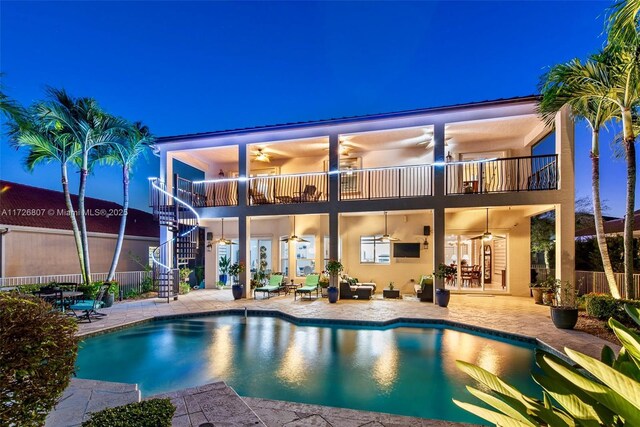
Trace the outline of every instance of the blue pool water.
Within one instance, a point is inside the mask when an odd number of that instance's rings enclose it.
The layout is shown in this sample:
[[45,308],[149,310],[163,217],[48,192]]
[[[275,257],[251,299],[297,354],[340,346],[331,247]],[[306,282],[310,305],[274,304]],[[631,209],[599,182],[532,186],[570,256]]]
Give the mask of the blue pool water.
[[455,367],[455,360],[459,359],[475,363],[505,379],[530,395],[540,394],[529,373],[534,367],[534,346],[442,327],[416,327],[407,325],[389,328],[297,325],[275,317],[249,317],[245,325],[239,316],[212,316],[153,322],[115,332],[86,339],[81,345],[77,361],[77,376],[82,378],[132,383],[138,383],[144,396],[223,380],[241,395],[341,407],[445,420],[478,423],[483,421],[452,404],[451,397],[469,401],[474,400],[464,388],[473,381]]

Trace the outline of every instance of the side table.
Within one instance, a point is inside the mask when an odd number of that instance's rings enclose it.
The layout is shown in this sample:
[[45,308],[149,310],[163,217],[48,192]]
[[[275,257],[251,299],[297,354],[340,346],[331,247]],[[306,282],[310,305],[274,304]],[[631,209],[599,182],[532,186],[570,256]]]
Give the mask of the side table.
[[388,299],[399,299],[400,297],[400,291],[396,289],[392,290],[390,289],[384,289],[383,292],[383,298]]

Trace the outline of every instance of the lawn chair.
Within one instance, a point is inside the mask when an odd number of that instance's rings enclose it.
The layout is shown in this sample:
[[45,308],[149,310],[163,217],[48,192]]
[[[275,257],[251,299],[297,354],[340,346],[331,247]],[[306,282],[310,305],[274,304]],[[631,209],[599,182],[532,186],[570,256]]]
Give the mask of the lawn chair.
[[279,294],[282,288],[283,275],[271,275],[268,286],[257,287],[254,291],[254,299],[257,299],[257,292],[267,293],[267,299],[270,298],[271,293],[277,293]]
[[[79,320],[85,318],[90,324],[92,317],[97,317],[106,316],[106,314],[96,311],[103,306],[102,298],[109,287],[109,285],[101,285],[96,295],[94,300],[83,300],[70,305],[69,308],[73,313]],[[82,311],[82,315],[78,316],[77,311]]]
[[296,192],[292,200],[297,203],[306,202],[318,201],[322,193],[317,193],[317,187],[314,185],[305,185],[304,191],[300,192]]
[[319,274],[311,274],[306,276],[304,286],[295,290],[294,295],[294,300],[296,300],[297,294],[301,294],[301,299],[305,293],[308,295],[309,299],[311,299],[311,294],[314,290],[316,294],[317,299],[319,295]]

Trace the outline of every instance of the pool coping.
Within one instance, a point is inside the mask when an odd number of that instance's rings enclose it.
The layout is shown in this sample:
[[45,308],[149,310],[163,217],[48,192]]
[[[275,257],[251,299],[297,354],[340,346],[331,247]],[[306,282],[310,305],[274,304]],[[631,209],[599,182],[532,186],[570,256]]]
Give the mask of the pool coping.
[[223,309],[166,315],[157,315],[116,325],[95,331],[76,334],[81,340],[130,328],[135,326],[158,321],[214,316],[232,315],[258,317],[276,317],[290,322],[296,325],[307,325],[320,326],[324,325],[384,327],[402,326],[407,324],[426,327],[431,326],[447,326],[467,331],[480,333],[501,338],[533,345],[544,351],[552,354],[573,365],[575,363],[570,360],[566,354],[538,338],[512,332],[507,332],[495,329],[439,318],[396,317],[382,321],[347,319],[317,318],[299,317],[279,310],[267,309],[238,309]]

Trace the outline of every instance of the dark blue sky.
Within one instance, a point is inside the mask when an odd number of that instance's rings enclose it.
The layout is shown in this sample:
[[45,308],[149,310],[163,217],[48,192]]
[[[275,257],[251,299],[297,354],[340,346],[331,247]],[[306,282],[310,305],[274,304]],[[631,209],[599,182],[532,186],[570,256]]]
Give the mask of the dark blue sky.
[[[595,51],[602,44],[603,12],[611,2],[357,2],[316,3],[270,2],[19,2],[1,1],[0,69],[4,74],[3,85],[7,93],[26,105],[42,97],[44,86],[63,87],[76,96],[93,96],[109,111],[131,120],[143,120],[157,136],[400,110],[532,94],[545,67]],[[13,151],[3,135],[0,154],[0,178],[59,190],[58,167],[41,167],[28,174],[21,165],[24,153]],[[603,142],[602,191],[612,214],[622,215],[624,208],[624,163],[611,161],[607,137]],[[88,195],[120,202],[119,170],[104,167],[90,179]],[[577,126],[577,191],[580,196],[590,194],[589,137],[583,124]],[[137,168],[132,186],[133,207],[146,208],[147,176],[157,174],[158,160],[151,156]]]

